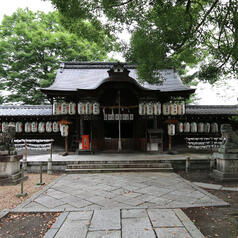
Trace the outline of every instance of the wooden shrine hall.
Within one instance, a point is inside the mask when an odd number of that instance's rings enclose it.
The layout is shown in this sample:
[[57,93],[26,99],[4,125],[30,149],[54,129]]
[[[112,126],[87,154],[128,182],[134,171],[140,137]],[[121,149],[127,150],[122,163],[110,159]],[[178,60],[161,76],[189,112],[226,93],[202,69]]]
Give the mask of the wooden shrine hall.
[[220,135],[220,124],[229,122],[231,116],[238,115],[238,106],[204,106],[186,105],[186,101],[195,90],[185,86],[177,73],[172,69],[159,70],[158,74],[162,80],[161,84],[150,84],[146,82],[139,82],[135,66],[127,64],[103,62],[67,62],[61,64],[53,84],[47,88],[40,88],[52,104],[32,106],[28,105],[16,106],[0,106],[0,130],[4,130],[5,126],[10,123],[16,124],[17,138],[53,138],[60,143],[67,137],[67,144],[72,151],[111,151],[116,152],[127,151],[162,151],[171,149],[171,138],[174,145],[186,143],[184,139],[187,135],[204,136]]

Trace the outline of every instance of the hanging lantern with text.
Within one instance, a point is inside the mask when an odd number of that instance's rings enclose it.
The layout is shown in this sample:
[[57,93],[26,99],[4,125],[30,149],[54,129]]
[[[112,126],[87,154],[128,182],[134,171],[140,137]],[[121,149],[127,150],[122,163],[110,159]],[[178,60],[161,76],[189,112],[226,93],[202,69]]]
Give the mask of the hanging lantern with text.
[[218,133],[219,131],[218,124],[216,123],[212,123],[211,126],[211,132],[214,133]]
[[16,125],[16,133],[20,133],[23,132],[23,123],[21,122],[17,122]]
[[30,133],[31,131],[31,123],[30,122],[26,122],[24,126],[24,130],[26,133]]
[[191,132],[193,133],[197,133],[197,123],[196,122],[192,122],[191,125]]
[[149,115],[153,115],[153,103],[151,102],[147,103],[146,104],[146,114]]
[[47,133],[51,133],[52,131],[52,122],[48,121],[46,123],[46,131]]
[[177,115],[177,104],[175,103],[171,103],[170,106],[170,111],[171,115]]
[[3,122],[2,125],[2,132],[4,132],[2,133],[7,132],[8,122]]
[[139,103],[139,115],[145,115],[145,107],[146,109],[145,103],[141,102],[143,103]]
[[38,132],[40,133],[44,133],[45,131],[45,122],[39,122],[38,127]]
[[205,123],[204,128],[204,132],[206,133],[210,133],[211,126],[210,123]]
[[71,115],[75,115],[76,113],[76,104],[72,102],[70,102],[69,105],[69,114]]
[[36,122],[32,122],[31,125],[31,132],[36,133],[38,129],[38,123]]
[[85,113],[85,103],[81,102],[79,102],[78,105],[78,114],[80,115],[84,115]]
[[54,121],[52,125],[52,129],[54,133],[60,132],[59,131],[59,123],[55,121]]
[[178,124],[178,129],[179,133],[183,133],[184,131],[184,123],[180,122]]
[[64,115],[68,114],[68,104],[65,102],[64,101],[61,105],[61,114]]
[[191,128],[190,125],[190,123],[189,122],[185,122],[184,125],[184,131],[185,133],[189,133]]
[[198,132],[200,133],[204,133],[204,128],[205,130],[204,126],[204,123],[203,122],[199,122],[198,125]]
[[169,103],[165,103],[164,105],[163,103],[163,115],[170,115],[170,104]]
[[177,109],[177,114],[180,115],[184,115],[185,113],[185,103],[184,102],[180,102],[179,104],[178,102]]
[[173,136],[175,135],[175,125],[173,124],[168,124],[168,135]]
[[70,127],[66,124],[60,124],[60,128],[61,136],[66,137],[68,136],[69,128]]
[[92,103],[88,102],[86,104],[86,109],[85,114],[90,115],[92,114],[93,108],[91,107],[93,107]]
[[153,105],[154,116],[155,115],[160,115],[161,113],[161,103],[159,102],[155,102]]
[[93,105],[93,115],[99,115],[100,113],[100,104],[98,102],[94,102]]
[[61,114],[61,104],[57,102],[54,102],[53,105],[53,115],[57,115]]

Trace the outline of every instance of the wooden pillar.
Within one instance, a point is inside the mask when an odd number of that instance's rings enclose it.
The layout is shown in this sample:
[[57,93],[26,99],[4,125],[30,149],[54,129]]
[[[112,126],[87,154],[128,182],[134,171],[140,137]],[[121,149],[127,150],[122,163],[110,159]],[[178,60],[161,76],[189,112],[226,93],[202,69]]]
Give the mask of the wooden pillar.
[[119,110],[118,114],[119,112],[119,120],[118,121],[119,125],[118,123],[119,127],[119,131],[118,146],[118,151],[119,153],[122,149],[121,140],[121,120],[120,116],[121,118],[120,113],[121,113],[120,108],[120,91],[118,91],[119,101],[119,107],[118,112]]

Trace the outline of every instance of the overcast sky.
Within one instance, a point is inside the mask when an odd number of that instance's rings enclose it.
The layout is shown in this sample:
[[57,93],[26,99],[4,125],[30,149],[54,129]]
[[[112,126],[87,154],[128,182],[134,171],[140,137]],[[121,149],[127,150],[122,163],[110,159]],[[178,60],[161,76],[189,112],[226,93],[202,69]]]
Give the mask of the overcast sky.
[[[213,86],[205,83],[199,83],[196,92],[198,98],[201,98],[196,102],[199,104],[206,104],[210,105],[214,104],[237,104],[238,90],[238,79],[234,79],[226,82],[221,82]],[[37,11],[38,10],[46,12],[55,10],[49,1],[35,0],[2,0],[0,10],[0,23],[2,20],[4,15],[10,15],[18,9],[16,8],[28,8],[33,11]],[[128,42],[128,36],[126,33],[124,37]],[[112,55],[115,56],[117,55]]]

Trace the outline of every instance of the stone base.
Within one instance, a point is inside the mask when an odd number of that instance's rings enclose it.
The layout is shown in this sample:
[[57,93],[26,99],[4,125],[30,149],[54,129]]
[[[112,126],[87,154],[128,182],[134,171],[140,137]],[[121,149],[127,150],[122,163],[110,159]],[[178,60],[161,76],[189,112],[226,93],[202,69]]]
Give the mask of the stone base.
[[20,161],[23,157],[23,155],[8,155],[6,156],[0,156],[0,183],[1,185],[6,184],[15,184],[21,182],[18,180],[22,180],[19,178],[21,177],[20,170]]
[[224,181],[238,181],[238,154],[230,153],[231,154],[223,153],[219,153],[219,152],[213,154],[213,158],[216,159],[216,169],[214,169],[211,175],[215,180]]

